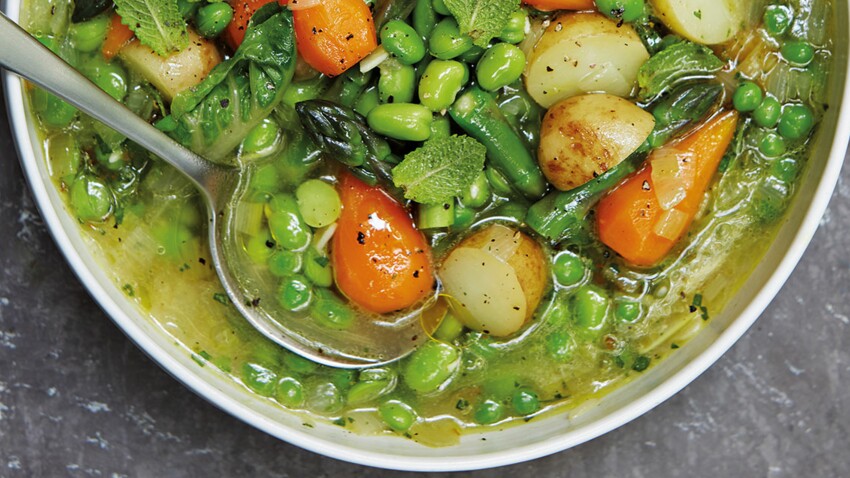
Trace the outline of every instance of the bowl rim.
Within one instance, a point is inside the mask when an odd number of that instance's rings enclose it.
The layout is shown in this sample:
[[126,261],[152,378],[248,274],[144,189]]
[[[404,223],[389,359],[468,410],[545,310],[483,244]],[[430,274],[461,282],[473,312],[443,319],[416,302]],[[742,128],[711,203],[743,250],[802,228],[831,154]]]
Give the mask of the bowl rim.
[[[86,289],[117,326],[145,353],[172,376],[209,403],[250,425],[286,442],[325,456],[361,465],[398,470],[431,472],[476,470],[519,463],[539,458],[571,448],[615,429],[643,415],[691,383],[722,356],[755,322],[777,294],[797,265],[814,235],[825,212],[840,175],[850,137],[850,61],[845,60],[844,83],[835,85],[843,91],[835,96],[841,103],[828,158],[810,203],[803,210],[803,219],[780,262],[745,308],[700,354],[635,401],[595,421],[554,438],[505,451],[484,453],[474,456],[406,457],[364,450],[314,436],[292,427],[269,421],[263,415],[222,392],[206,381],[196,371],[176,360],[144,330],[126,315],[85,263],[60,220],[60,211],[52,207],[48,191],[39,172],[24,105],[22,79],[6,71],[2,74],[10,125],[24,173],[43,219],[64,257]],[[21,0],[5,0],[0,7],[12,19],[17,21]],[[834,74],[843,73],[836,68]]]

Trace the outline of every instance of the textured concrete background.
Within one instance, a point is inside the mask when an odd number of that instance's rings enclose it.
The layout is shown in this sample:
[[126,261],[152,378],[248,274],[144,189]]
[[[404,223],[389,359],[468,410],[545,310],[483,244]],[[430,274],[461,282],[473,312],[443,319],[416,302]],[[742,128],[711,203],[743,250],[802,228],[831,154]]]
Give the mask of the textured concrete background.
[[[183,477],[252,476],[283,477],[398,476],[403,474],[342,463],[282,443],[232,418],[185,389],[130,343],[87,294],[62,258],[39,217],[21,173],[5,114],[0,117],[0,477]],[[850,167],[845,167],[832,203],[810,248],[782,292],[752,330],[701,378],[649,414],[601,438],[568,451],[533,462],[470,474],[500,477],[701,476],[750,477],[847,476],[850,472],[850,350]]]

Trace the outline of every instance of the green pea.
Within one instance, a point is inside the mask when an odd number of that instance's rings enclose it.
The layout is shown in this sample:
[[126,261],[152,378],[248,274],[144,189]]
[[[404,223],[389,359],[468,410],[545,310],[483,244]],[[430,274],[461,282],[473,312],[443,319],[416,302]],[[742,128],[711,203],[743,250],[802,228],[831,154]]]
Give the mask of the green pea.
[[305,253],[304,272],[305,276],[315,285],[321,287],[330,287],[333,282],[333,276],[330,261],[328,257],[314,247],[309,247]]
[[567,287],[575,285],[582,281],[586,273],[586,269],[584,264],[580,257],[573,253],[568,251],[564,251],[557,254],[554,259],[552,269],[558,284]]
[[464,64],[453,60],[434,60],[428,64],[420,81],[418,89],[418,95],[420,102],[434,112],[444,111],[450,107],[463,87],[468,77],[468,70]]
[[71,186],[69,201],[78,219],[82,222],[87,222],[96,223],[103,222],[113,213],[114,201],[112,192],[107,184],[99,178],[88,175],[83,175],[76,178]]
[[429,139],[441,139],[448,138],[451,134],[451,123],[447,115],[436,115],[432,121],[431,130],[431,134]]
[[485,399],[476,406],[474,413],[474,418],[477,423],[484,425],[492,424],[497,422],[503,418],[504,412],[504,406],[498,401],[490,399]]
[[355,316],[354,312],[338,299],[327,294],[315,301],[311,307],[310,312],[312,318],[327,327],[342,330],[351,327],[355,320]]
[[815,51],[811,45],[802,41],[789,41],[782,46],[780,51],[783,57],[791,64],[797,66],[806,66],[813,60]]
[[771,175],[775,177],[780,181],[786,184],[792,184],[798,176],[800,172],[801,165],[797,159],[788,157],[790,158],[784,158],[774,161],[771,166]]
[[430,341],[418,348],[411,356],[407,362],[403,376],[407,386],[418,393],[428,393],[438,390],[453,374],[458,367],[459,352],[454,346],[440,342]]
[[622,322],[632,323],[640,318],[642,311],[641,303],[629,298],[622,298],[615,301],[614,316]]
[[437,22],[438,17],[434,10],[432,0],[417,0],[412,15],[412,19],[413,27],[423,40],[428,38]]
[[779,120],[782,110],[781,103],[772,96],[766,96],[758,107],[753,111],[752,116],[755,122],[760,126],[767,128],[771,128],[775,126]]
[[373,86],[366,89],[357,100],[354,105],[355,111],[364,116],[368,116],[372,109],[380,104],[380,97],[377,86]]
[[493,192],[499,196],[508,197],[513,196],[513,189],[507,179],[497,170],[491,167],[485,167],[485,173],[489,182]]
[[304,402],[303,386],[298,380],[292,377],[283,377],[278,381],[275,392],[275,399],[281,404],[286,407],[293,408],[301,407]]
[[551,333],[545,337],[545,347],[548,354],[555,360],[562,363],[568,362],[572,358],[573,344],[569,335],[566,331],[560,330]]
[[326,182],[316,179],[311,179],[301,184],[296,190],[296,198],[299,210],[305,222],[310,226],[316,228],[324,227],[333,223],[339,218],[341,210],[341,201],[339,195],[334,187]]
[[302,310],[308,306],[312,298],[312,293],[310,283],[302,276],[295,275],[284,280],[279,289],[278,294],[278,301],[284,309],[291,311],[297,311]]
[[608,298],[604,292],[593,286],[583,286],[576,291],[573,297],[572,303],[574,316],[574,320],[577,326],[588,331],[599,332],[604,324],[607,313],[609,302]]
[[643,0],[597,0],[596,5],[598,10],[605,15],[615,20],[621,20],[627,22],[633,22],[639,19],[644,14],[645,4]]
[[342,392],[334,383],[317,380],[313,380],[306,388],[305,404],[308,409],[316,413],[325,415],[335,413],[341,410],[345,404],[345,400]]
[[279,245],[286,249],[296,251],[303,250],[309,244],[311,237],[311,232],[301,217],[296,200],[291,195],[285,194],[281,194],[273,198],[269,205],[269,209],[271,213],[268,217],[269,228],[274,239]]
[[733,104],[736,110],[740,112],[751,112],[757,109],[763,99],[763,94],[761,88],[755,83],[749,81],[745,81],[741,83],[733,94]]
[[416,84],[416,72],[414,67],[410,65],[406,65],[393,59],[389,59],[381,63],[380,68],[380,75],[378,83],[378,88],[379,98],[381,103],[411,103],[414,97]]
[[446,5],[444,0],[432,0],[433,9],[437,13],[441,15],[450,15],[451,13]]
[[472,48],[473,44],[472,38],[468,35],[461,34],[457,23],[454,18],[450,17],[444,19],[435,26],[429,39],[429,50],[434,57],[445,60],[452,59],[459,56]]
[[525,67],[525,54],[516,46],[509,43],[496,43],[484,55],[476,68],[476,77],[480,86],[488,91],[494,91],[511,84],[520,78]]
[[243,365],[242,372],[242,379],[244,384],[254,392],[262,396],[270,397],[274,395],[278,377],[276,373],[270,369],[258,364],[247,362]]
[[376,106],[369,114],[367,120],[370,127],[378,133],[394,139],[406,141],[426,141],[430,136],[430,130],[433,117],[431,110],[425,106],[407,103],[393,103]]
[[378,407],[379,414],[386,424],[392,429],[399,432],[405,432],[411,427],[416,420],[416,413],[411,407],[403,402],[396,400],[392,400],[384,403]]
[[207,38],[213,38],[219,36],[224,30],[233,18],[234,14],[233,8],[226,2],[210,3],[200,8],[197,12],[195,18],[198,33]]
[[787,31],[791,24],[793,19],[793,13],[790,8],[780,5],[772,5],[766,8],[763,18],[764,25],[768,33],[773,36],[781,36]]
[[759,151],[765,156],[769,158],[774,158],[783,155],[786,151],[786,147],[784,139],[779,135],[771,132],[763,136],[759,144]]
[[424,58],[426,51],[425,45],[422,38],[413,27],[401,20],[391,20],[384,25],[381,29],[380,34],[381,43],[387,51],[397,58],[402,63],[406,65],[411,65],[420,61]]
[[283,250],[272,251],[272,253],[268,259],[268,265],[270,273],[277,277],[289,277],[301,271],[303,263],[302,255],[295,252]]
[[512,397],[511,402],[516,413],[520,415],[529,415],[536,412],[540,409],[540,405],[538,396],[536,393],[528,389],[522,388],[515,391]]
[[268,154],[277,144],[279,140],[281,132],[277,122],[270,118],[266,118],[249,131],[242,143],[241,154],[258,155]]
[[441,341],[449,343],[451,342],[460,336],[464,329],[463,323],[452,314],[447,314],[440,324],[436,331],[434,333],[434,338]]
[[110,22],[110,17],[103,15],[99,15],[87,21],[79,23],[72,24],[69,33],[74,49],[80,52],[94,52],[100,48],[108,31]]
[[796,140],[801,139],[809,135],[814,125],[814,116],[810,108],[805,105],[799,104],[793,104],[784,106],[778,125],[778,131],[781,136],[787,139]]
[[523,41],[525,38],[526,27],[528,26],[528,13],[525,9],[521,8],[514,11],[503,28],[498,37],[501,41],[512,44],[517,44]]
[[251,236],[245,245],[245,251],[251,261],[257,264],[263,264],[269,261],[274,251],[275,243],[272,239],[268,231],[264,229],[260,234]]
[[460,200],[465,207],[472,208],[481,208],[489,202],[491,194],[490,188],[490,184],[484,171],[481,171],[467,190],[463,194]]

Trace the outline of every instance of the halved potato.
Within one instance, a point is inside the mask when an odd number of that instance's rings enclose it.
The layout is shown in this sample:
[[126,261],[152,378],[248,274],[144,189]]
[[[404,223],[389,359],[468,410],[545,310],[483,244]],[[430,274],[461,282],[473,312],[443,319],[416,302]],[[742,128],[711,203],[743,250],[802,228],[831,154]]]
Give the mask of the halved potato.
[[744,12],[750,3],[739,0],[654,0],[653,4],[657,14],[664,24],[677,33],[692,41],[707,45],[711,45],[723,43],[733,38],[741,29],[744,18]]
[[635,85],[638,69],[650,56],[633,28],[627,24],[620,25],[601,14],[592,12],[562,14],[553,20],[530,54],[525,73],[526,88],[531,96],[544,107],[548,107],[563,99],[580,94],[592,92],[602,92],[623,97],[629,97]]

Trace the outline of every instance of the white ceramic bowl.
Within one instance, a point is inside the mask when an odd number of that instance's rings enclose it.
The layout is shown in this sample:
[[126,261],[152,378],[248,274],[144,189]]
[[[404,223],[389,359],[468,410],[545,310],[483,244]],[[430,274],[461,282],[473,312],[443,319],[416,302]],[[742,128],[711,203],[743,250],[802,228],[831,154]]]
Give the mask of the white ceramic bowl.
[[[469,470],[499,466],[530,460],[570,448],[614,429],[645,413],[687,385],[711,365],[744,334],[768,305],[797,264],[819,224],[837,180],[850,136],[850,99],[848,85],[848,2],[836,1],[836,53],[831,81],[831,106],[821,127],[809,166],[786,222],[763,260],[722,314],[716,317],[691,342],[636,380],[606,396],[595,406],[576,416],[558,415],[505,430],[478,435],[465,436],[458,445],[448,448],[428,448],[402,438],[358,436],[332,425],[303,426],[300,418],[247,393],[244,388],[208,367],[199,367],[182,348],[134,307],[119,288],[110,281],[83,241],[77,221],[70,214],[50,180],[31,118],[26,110],[21,80],[6,72],[4,78],[9,113],[24,170],[45,221],[69,263],[89,291],[122,330],[155,361],[188,387],[223,410],[276,437],[314,452],[356,463],[384,468],[425,471]],[[7,0],[3,9],[16,20],[21,0]]]

